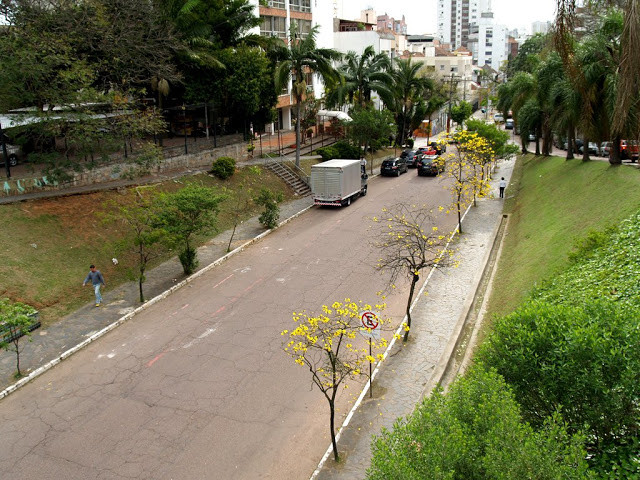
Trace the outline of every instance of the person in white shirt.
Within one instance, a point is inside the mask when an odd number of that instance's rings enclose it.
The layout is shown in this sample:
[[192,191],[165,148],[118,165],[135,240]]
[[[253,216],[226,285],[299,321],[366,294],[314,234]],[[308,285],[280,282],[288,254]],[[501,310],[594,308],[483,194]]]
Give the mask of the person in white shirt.
[[499,196],[500,198],[504,198],[504,191],[506,187],[507,183],[504,177],[502,177],[499,183]]

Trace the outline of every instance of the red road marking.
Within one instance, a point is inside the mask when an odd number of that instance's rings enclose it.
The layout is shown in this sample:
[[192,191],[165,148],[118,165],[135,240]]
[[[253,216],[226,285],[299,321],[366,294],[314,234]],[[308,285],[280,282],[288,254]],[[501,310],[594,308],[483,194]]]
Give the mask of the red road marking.
[[225,308],[227,307],[223,306],[221,307],[215,312],[214,312],[213,316],[214,316],[221,312],[225,310]]
[[147,363],[147,367],[150,367],[158,360],[163,356],[164,356],[166,352],[164,352],[158,355],[153,359]]
[[182,307],[180,308],[183,309],[184,309],[188,307],[189,305],[190,304],[186,304]]

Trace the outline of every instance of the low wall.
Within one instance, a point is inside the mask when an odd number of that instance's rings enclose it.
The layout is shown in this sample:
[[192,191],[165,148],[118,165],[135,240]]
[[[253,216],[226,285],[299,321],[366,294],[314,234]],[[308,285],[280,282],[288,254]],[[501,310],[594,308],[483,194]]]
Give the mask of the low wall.
[[163,159],[160,165],[152,167],[150,171],[142,173],[136,175],[136,171],[139,167],[134,163],[122,162],[103,166],[75,174],[72,180],[62,183],[53,182],[45,177],[37,177],[5,180],[2,185],[1,196],[17,196],[42,190],[62,190],[72,187],[78,187],[109,182],[124,179],[130,179],[149,174],[200,168],[211,166],[214,160],[223,156],[228,156],[240,161],[247,158],[246,144],[234,144],[201,152],[171,157]]

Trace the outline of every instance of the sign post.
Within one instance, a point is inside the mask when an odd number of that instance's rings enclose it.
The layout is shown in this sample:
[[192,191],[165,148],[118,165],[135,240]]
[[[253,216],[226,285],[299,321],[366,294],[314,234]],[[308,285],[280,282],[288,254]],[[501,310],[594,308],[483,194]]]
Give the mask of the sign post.
[[[372,343],[373,339],[380,340],[380,324],[377,312],[366,311],[361,313],[361,321],[363,328],[360,329],[362,335],[368,338],[369,350],[369,356],[372,356]],[[369,372],[370,394],[370,398],[373,398],[372,389],[372,363],[369,361]]]

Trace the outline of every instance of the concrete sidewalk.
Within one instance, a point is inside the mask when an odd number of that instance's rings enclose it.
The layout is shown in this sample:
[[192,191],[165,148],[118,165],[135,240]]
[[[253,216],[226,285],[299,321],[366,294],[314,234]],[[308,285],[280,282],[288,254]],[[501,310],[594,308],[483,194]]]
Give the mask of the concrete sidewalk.
[[[386,360],[382,363],[373,383],[373,399],[367,393],[352,414],[347,426],[342,428],[337,446],[342,460],[336,464],[330,448],[312,477],[319,480],[338,479],[363,479],[370,464],[372,436],[380,433],[382,428],[391,429],[396,419],[411,414],[420,400],[432,390],[442,378],[448,361],[463,330],[464,323],[481,280],[502,218],[503,201],[498,196],[498,182],[502,176],[509,181],[516,160],[502,161],[492,179],[492,198],[479,199],[477,207],[471,207],[462,222],[463,234],[458,241],[450,246],[455,250],[459,266],[435,272],[426,278],[422,289],[416,297],[412,311],[413,324],[409,341],[404,345],[400,340],[393,345]],[[509,185],[504,194],[509,196]]]

